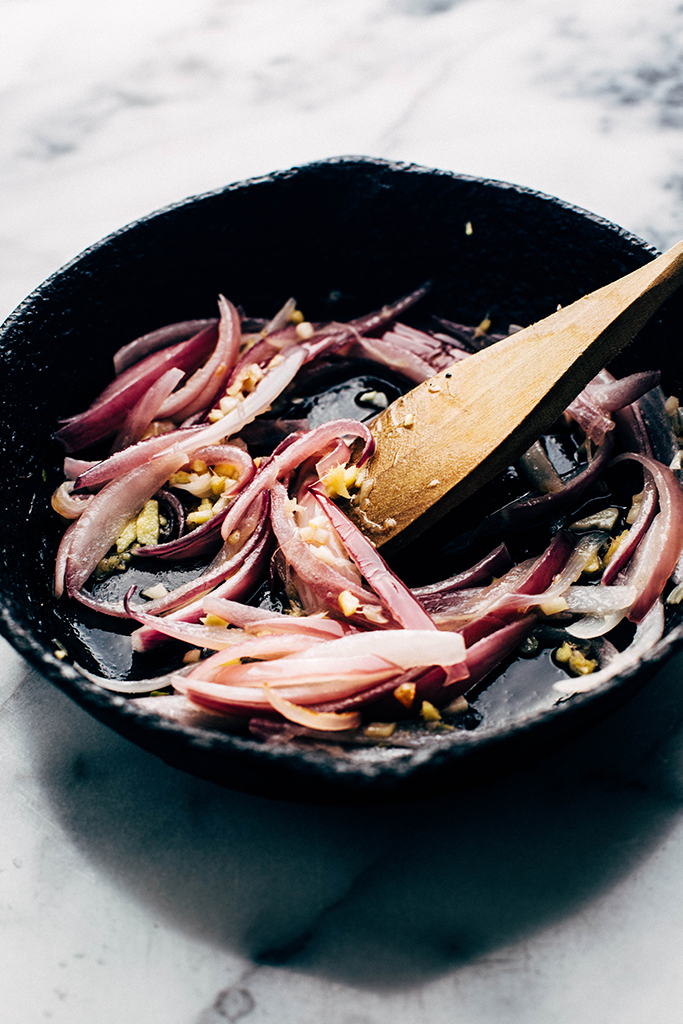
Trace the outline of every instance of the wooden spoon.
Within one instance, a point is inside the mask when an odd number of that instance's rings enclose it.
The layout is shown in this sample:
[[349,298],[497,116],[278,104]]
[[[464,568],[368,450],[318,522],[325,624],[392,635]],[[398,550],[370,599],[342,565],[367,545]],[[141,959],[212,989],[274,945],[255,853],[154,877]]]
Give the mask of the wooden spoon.
[[655,260],[622,278],[578,299],[573,304],[444,370],[393,402],[374,422],[371,429],[378,446],[367,464],[366,482],[346,511],[378,547],[389,541],[392,549],[400,547],[503,470],[544,433],[590,380],[632,340],[659,306],[683,283],[683,240]]

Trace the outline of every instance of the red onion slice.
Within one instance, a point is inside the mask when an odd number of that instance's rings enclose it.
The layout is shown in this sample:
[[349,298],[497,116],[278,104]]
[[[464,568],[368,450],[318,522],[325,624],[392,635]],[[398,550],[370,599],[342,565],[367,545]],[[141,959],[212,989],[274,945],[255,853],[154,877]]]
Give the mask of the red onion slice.
[[383,605],[390,613],[393,619],[407,629],[420,629],[435,630],[436,626],[429,615],[407,587],[390,569],[385,561],[374,546],[344,514],[327,495],[322,484],[313,484],[310,490],[332,524],[350,555],[369,584],[382,601]]
[[74,524],[64,572],[67,593],[74,597],[130,520],[166,481],[170,475],[186,462],[187,457],[184,453],[172,452],[111,482],[92,498],[81,517]]
[[183,388],[168,397],[159,410],[159,417],[164,418],[179,416],[185,418],[197,412],[208,409],[216,396],[222,389],[237,359],[241,337],[240,321],[236,309],[223,295],[219,295],[219,306],[220,316],[218,338],[214,351],[204,365],[196,371]]
[[114,367],[117,375],[150,354],[175,342],[181,341],[194,337],[203,330],[216,324],[217,320],[213,318],[209,319],[184,321],[165,326],[140,337],[120,348],[114,355]]

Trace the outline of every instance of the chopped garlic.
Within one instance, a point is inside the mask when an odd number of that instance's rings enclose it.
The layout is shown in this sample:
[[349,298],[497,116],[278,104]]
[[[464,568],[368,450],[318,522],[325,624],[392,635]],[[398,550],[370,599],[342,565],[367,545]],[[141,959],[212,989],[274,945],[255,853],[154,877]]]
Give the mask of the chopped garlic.
[[364,735],[373,739],[384,739],[388,738],[394,733],[396,726],[396,722],[373,722],[365,726],[363,730]]
[[469,710],[469,703],[463,695],[456,698],[444,709],[446,713],[453,714],[462,714]]
[[289,317],[289,322],[296,325],[301,324],[304,320],[304,315],[300,309],[296,308],[292,310],[292,311]]
[[665,602],[670,605],[675,605],[680,604],[683,600],[683,584],[678,584],[670,593]]
[[117,554],[121,554],[129,548],[137,539],[137,526],[136,519],[133,519],[124,527],[116,541]]
[[226,620],[217,615],[209,613],[200,620],[203,624],[209,627],[227,627],[228,624]]
[[343,614],[347,617],[354,615],[358,608],[360,603],[359,599],[347,590],[343,590],[338,596],[338,603]]
[[159,538],[159,506],[157,501],[153,499],[146,502],[136,521],[136,527],[137,539],[141,545],[148,546],[152,546],[158,544]]
[[310,339],[315,334],[315,330],[312,324],[307,321],[302,321],[296,324],[296,335],[301,341]]
[[328,497],[333,498],[337,496],[343,497],[347,499],[351,497],[348,488],[353,486],[357,482],[358,472],[355,466],[346,467],[341,463],[331,468],[321,479],[326,491]]
[[160,582],[141,591],[142,596],[150,600],[156,600],[167,596],[168,591],[165,585]]
[[170,476],[169,481],[169,485],[172,486],[183,484],[189,484],[191,481],[191,474],[186,471],[180,470]]
[[188,514],[186,518],[187,523],[196,526],[201,525],[209,520],[214,515],[214,509],[212,504],[206,496],[200,503],[199,507],[194,511]]
[[620,547],[629,535],[629,530],[624,530],[612,540],[608,549],[603,559],[604,565],[607,566],[615,555]]
[[393,690],[393,695],[401,704],[407,708],[411,707],[414,701],[416,692],[416,684],[414,683],[406,682],[401,684]]
[[441,715],[437,708],[434,705],[427,701],[422,701],[421,711],[420,713],[425,722],[435,722],[441,720]]
[[194,663],[199,661],[201,656],[201,650],[196,648],[188,651],[184,654],[182,660],[184,664],[189,664]]
[[597,661],[593,659],[588,658],[572,644],[566,641],[556,652],[555,657],[559,663],[566,664],[569,670],[575,675],[584,675],[591,674],[597,668]]

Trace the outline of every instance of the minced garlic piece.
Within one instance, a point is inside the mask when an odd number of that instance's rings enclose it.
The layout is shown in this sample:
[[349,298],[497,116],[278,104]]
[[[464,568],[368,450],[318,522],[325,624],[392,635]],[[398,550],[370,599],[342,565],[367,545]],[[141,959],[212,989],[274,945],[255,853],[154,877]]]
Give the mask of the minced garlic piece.
[[301,321],[296,326],[296,335],[301,340],[308,340],[315,334],[315,330],[312,324],[307,321]]
[[163,583],[158,583],[141,591],[142,596],[150,600],[157,600],[168,595],[168,591],[166,587]]
[[665,602],[670,605],[675,605],[680,604],[683,600],[683,584],[678,584],[670,593]]
[[538,606],[543,615],[549,616],[568,610],[568,605],[566,599],[560,596],[559,596]]
[[487,333],[491,326],[491,320],[487,315],[480,323],[475,330],[474,337],[480,337]]
[[233,479],[238,479],[240,475],[238,467],[231,463],[216,463],[213,467],[214,474]]
[[172,486],[179,484],[189,484],[191,481],[191,474],[186,471],[180,470],[170,476],[169,481],[169,485]]
[[136,521],[136,527],[137,539],[141,545],[150,546],[158,544],[159,538],[159,506],[157,501],[153,499],[146,502]]
[[214,509],[212,504],[208,498],[203,498],[198,508],[194,511],[188,514],[186,518],[188,524],[195,525],[201,525],[209,520],[214,515]]
[[217,422],[223,418],[225,414],[219,409],[212,409],[209,413],[208,418],[209,422],[213,423]]
[[596,551],[584,567],[583,572],[585,574],[593,574],[598,572],[603,568],[598,554]]
[[116,541],[117,554],[121,554],[129,548],[137,539],[137,528],[136,519],[133,519],[124,527]]
[[358,598],[347,590],[343,590],[338,596],[338,604],[344,616],[349,617],[355,614],[359,606],[360,602]]
[[586,657],[583,653],[567,641],[555,652],[555,657],[558,662],[566,665],[571,672],[575,675],[586,675],[592,673],[597,668],[597,661]]
[[441,721],[441,715],[437,708],[434,705],[427,701],[423,701],[421,708],[421,715],[424,721],[429,722]]
[[328,543],[330,536],[329,530],[322,529],[317,525],[311,524],[300,529],[300,536],[306,543],[318,546],[322,546]]
[[191,468],[193,472],[200,475],[204,474],[208,471],[208,467],[207,463],[203,460],[199,459],[195,459],[191,464]]
[[632,496],[632,502],[631,507],[627,515],[625,520],[628,525],[632,525],[635,521],[640,511],[641,506],[644,494],[644,492],[641,492]]
[[608,549],[603,559],[604,565],[607,566],[613,558],[622,544],[629,535],[629,530],[624,530],[612,540]]
[[396,722],[373,722],[365,726],[363,730],[364,735],[373,739],[384,739],[388,738],[394,733],[396,726]]
[[191,664],[199,661],[201,656],[201,650],[196,648],[188,651],[184,654],[182,660],[184,664]]
[[416,690],[416,683],[406,682],[401,684],[393,691],[393,695],[401,704],[407,708],[411,708],[415,698]]
[[296,325],[302,323],[304,320],[304,315],[302,311],[297,308],[295,308],[291,313],[289,317],[289,322]]
[[326,491],[328,497],[333,498],[337,496],[343,497],[347,499],[351,497],[348,488],[353,486],[356,482],[358,472],[356,466],[345,467],[343,463],[333,467],[321,479]]
[[220,616],[210,613],[200,619],[203,624],[209,627],[227,627],[228,622]]
[[469,708],[469,704],[464,696],[459,696],[452,701],[444,710],[450,714],[464,714]]
[[218,496],[224,492],[226,485],[226,477],[220,476],[216,474],[212,474],[210,480],[210,485],[212,493]]

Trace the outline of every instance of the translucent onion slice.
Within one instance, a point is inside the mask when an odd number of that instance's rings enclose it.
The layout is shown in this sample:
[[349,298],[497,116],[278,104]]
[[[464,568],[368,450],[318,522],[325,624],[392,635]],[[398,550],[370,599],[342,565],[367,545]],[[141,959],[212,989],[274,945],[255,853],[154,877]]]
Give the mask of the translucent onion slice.
[[323,731],[341,731],[356,728],[361,724],[360,712],[340,713],[315,711],[290,702],[265,682],[263,687],[269,702],[273,708],[288,720],[300,725]]
[[590,692],[611,679],[618,673],[625,672],[634,667],[640,659],[646,655],[662,637],[665,625],[663,604],[658,599],[638,625],[632,643],[623,651],[614,656],[604,668],[585,676],[553,684],[553,689],[562,695],[569,696],[579,693]]

